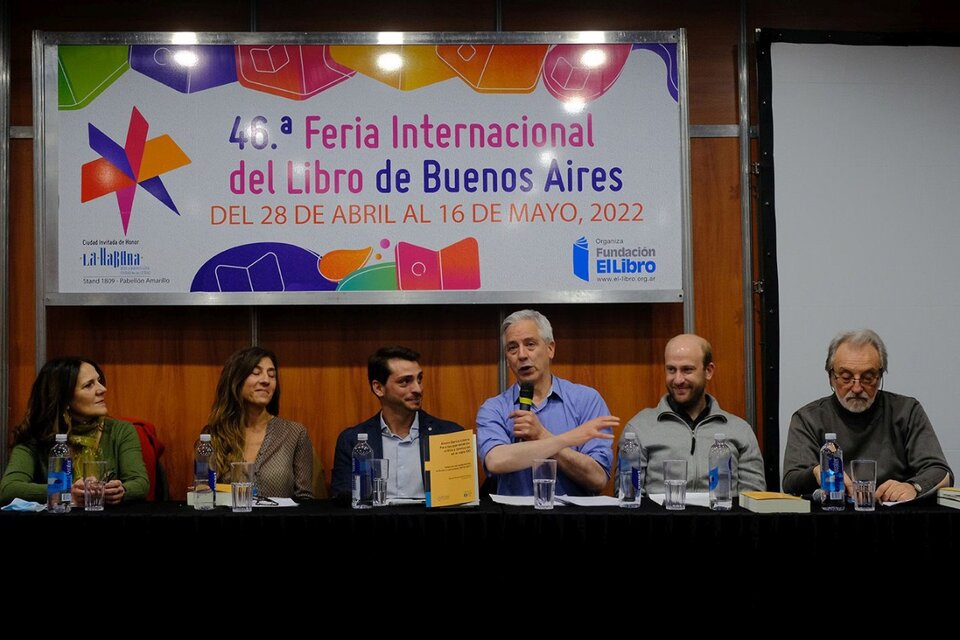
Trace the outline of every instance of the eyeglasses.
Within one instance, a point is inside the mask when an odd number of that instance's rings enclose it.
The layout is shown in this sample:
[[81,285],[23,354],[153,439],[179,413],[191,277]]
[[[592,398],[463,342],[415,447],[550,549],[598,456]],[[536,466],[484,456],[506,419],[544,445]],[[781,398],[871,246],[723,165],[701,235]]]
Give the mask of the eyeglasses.
[[260,505],[269,505],[278,506],[278,502],[268,497],[258,495],[254,497],[254,503]]
[[849,372],[845,371],[838,373],[833,370],[832,374],[836,380],[845,386],[851,385],[855,382],[859,382],[864,387],[872,387],[876,385],[882,376],[882,371],[868,371],[858,375],[854,375]]

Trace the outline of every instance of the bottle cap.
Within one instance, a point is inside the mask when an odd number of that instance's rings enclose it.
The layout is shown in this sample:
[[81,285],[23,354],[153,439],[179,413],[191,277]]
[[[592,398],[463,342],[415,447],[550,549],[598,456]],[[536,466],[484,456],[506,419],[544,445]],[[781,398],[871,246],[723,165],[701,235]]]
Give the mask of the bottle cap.
[[836,434],[834,433],[826,433],[825,436],[825,440],[836,440]]
[[726,438],[725,434],[721,433],[716,433],[714,437],[715,437],[715,441],[722,441]]
[[635,440],[636,438],[636,433],[631,431],[630,431],[623,434],[623,438],[626,440]]
[[364,433],[360,433],[359,435],[358,433],[358,441],[359,441],[363,442],[368,440],[368,434]]
[[55,437],[57,443],[63,443],[67,442],[67,434],[63,433],[58,433]]
[[203,442],[210,442],[212,437],[210,433],[204,433],[200,435],[200,441]]

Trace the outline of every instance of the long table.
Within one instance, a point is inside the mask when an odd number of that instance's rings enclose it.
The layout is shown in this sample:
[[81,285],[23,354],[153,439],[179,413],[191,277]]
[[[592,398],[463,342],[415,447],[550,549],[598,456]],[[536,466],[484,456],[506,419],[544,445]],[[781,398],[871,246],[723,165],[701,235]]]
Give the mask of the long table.
[[476,508],[427,509],[422,506],[400,506],[358,510],[332,500],[308,502],[294,508],[256,508],[252,513],[235,514],[225,507],[202,513],[182,503],[132,503],[93,513],[75,509],[69,514],[0,512],[0,534],[8,548],[18,540],[47,548],[72,540],[129,540],[162,547],[190,539],[220,541],[252,540],[269,541],[291,548],[301,545],[334,549],[392,541],[406,543],[463,544],[494,548],[524,548],[530,541],[558,545],[634,545],[661,554],[702,554],[719,549],[742,556],[779,557],[788,551],[792,558],[802,561],[813,560],[834,549],[843,550],[855,542],[859,553],[869,555],[889,553],[891,549],[908,549],[913,560],[935,560],[960,554],[960,510],[941,507],[931,501],[880,508],[872,513],[814,511],[808,514],[756,514],[736,507],[730,512],[715,512],[692,506],[683,511],[668,511],[647,500],[637,510],[559,506],[551,511],[500,505],[485,498]]

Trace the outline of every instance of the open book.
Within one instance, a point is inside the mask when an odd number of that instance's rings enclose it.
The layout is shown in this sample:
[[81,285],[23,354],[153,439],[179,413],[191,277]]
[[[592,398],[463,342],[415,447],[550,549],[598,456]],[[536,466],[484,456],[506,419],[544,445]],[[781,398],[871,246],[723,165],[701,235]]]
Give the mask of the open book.
[[479,493],[476,436],[471,429],[459,432],[429,436],[428,447],[429,457],[424,463],[426,474],[425,498],[427,507],[437,507],[479,504]]

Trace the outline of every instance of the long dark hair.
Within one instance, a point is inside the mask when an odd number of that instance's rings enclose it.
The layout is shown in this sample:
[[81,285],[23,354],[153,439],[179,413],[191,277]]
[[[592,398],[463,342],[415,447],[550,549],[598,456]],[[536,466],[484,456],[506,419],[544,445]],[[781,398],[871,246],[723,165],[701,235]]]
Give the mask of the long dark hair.
[[14,444],[25,444],[43,451],[49,450],[55,440],[56,433],[67,433],[69,425],[65,417],[75,393],[79,371],[83,363],[91,365],[97,372],[101,384],[106,385],[106,379],[100,366],[89,358],[73,356],[51,359],[42,367],[32,386],[26,415],[16,430]]
[[279,365],[276,355],[270,350],[260,347],[250,347],[234,353],[226,362],[217,385],[216,394],[205,431],[211,434],[214,447],[214,464],[219,474],[224,475],[230,471],[230,462],[243,460],[245,437],[244,424],[245,416],[242,389],[247,378],[263,358],[269,358],[277,370],[276,385],[273,397],[266,407],[269,414],[279,416],[280,386]]

